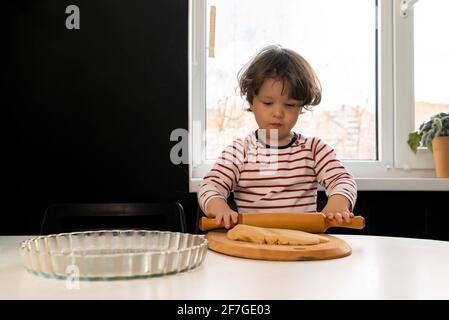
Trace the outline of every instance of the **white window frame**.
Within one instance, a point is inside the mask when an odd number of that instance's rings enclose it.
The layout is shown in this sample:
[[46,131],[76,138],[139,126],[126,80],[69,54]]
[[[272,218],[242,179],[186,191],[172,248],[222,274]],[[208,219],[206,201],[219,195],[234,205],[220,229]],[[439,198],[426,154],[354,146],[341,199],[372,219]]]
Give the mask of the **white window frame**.
[[[413,4],[416,0],[409,1],[395,0],[397,3],[394,7],[396,22],[394,26],[395,62],[395,95],[395,104],[397,107],[395,111],[395,126],[396,130],[395,135],[398,142],[395,146],[395,167],[407,170],[411,168],[416,169],[434,169],[433,157],[431,153],[427,148],[419,147],[416,155],[411,151],[406,142],[408,137],[408,132],[414,131],[415,124],[414,111],[415,102],[414,91],[414,28],[413,24],[414,14]],[[409,3],[407,11],[401,10],[401,6],[406,3]],[[420,0],[423,2],[427,0]]]
[[[355,178],[359,190],[449,190],[449,179],[436,179],[432,155],[426,148],[420,148],[416,155],[410,150],[407,143],[408,133],[414,130],[414,115],[413,68],[413,7],[410,7],[405,18],[402,14],[401,7],[403,0],[378,0],[377,20],[379,69],[378,74],[378,125],[380,129],[378,133],[378,149],[379,159],[375,161],[342,161]],[[214,162],[205,160],[205,98],[206,29],[206,0],[189,0],[189,172],[190,192],[198,192],[198,185],[202,178],[211,168]]]

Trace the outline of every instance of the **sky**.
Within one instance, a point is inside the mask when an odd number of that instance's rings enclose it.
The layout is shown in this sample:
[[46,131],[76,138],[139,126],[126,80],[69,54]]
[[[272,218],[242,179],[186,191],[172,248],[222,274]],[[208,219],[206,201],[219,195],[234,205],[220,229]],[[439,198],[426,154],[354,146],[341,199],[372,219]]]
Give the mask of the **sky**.
[[449,42],[448,38],[449,28],[449,20],[447,17],[449,10],[449,0],[420,0],[415,4],[414,15],[415,27],[414,25],[415,59],[415,101],[429,101],[434,103],[449,104]]

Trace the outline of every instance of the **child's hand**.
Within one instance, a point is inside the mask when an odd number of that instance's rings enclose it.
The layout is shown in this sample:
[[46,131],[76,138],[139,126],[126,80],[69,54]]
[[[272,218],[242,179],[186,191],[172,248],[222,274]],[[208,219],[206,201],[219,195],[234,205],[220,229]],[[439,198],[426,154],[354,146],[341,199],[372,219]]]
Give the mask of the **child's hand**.
[[353,213],[346,209],[342,211],[331,212],[325,211],[323,209],[322,213],[325,214],[326,218],[330,220],[335,219],[339,224],[343,223],[343,221],[349,224],[354,216],[354,214]]
[[231,227],[231,221],[233,225],[238,224],[238,213],[231,209],[226,202],[222,199],[217,197],[218,198],[212,198],[207,204],[206,211],[206,215],[210,218],[215,218],[216,224],[219,225],[223,221],[227,230]]
[[325,214],[326,218],[330,220],[335,219],[339,223],[344,223],[342,222],[350,223],[354,215],[349,209],[350,203],[348,199],[341,195],[337,194],[329,197],[327,204],[321,212]]
[[215,219],[216,225],[218,225],[223,221],[225,225],[225,228],[228,229],[231,227],[231,221],[233,226],[238,223],[238,213],[234,211],[231,209],[225,211],[221,211],[215,215]]

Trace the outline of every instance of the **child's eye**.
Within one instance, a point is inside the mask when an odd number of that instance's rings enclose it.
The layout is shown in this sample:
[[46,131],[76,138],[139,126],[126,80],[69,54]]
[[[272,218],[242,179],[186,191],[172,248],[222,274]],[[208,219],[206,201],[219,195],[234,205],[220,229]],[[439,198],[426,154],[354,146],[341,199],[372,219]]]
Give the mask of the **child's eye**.
[[286,104],[287,107],[292,108],[298,106],[295,104]]
[[267,105],[271,105],[273,103],[269,102],[263,102],[263,104]]

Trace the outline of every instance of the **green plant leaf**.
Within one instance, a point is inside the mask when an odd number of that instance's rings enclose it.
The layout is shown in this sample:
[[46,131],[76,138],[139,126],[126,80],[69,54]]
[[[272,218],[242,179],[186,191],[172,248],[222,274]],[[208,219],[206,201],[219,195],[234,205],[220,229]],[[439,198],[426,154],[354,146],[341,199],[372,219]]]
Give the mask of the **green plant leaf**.
[[434,129],[430,129],[429,131],[423,133],[421,137],[421,144],[426,147],[431,151],[432,151],[432,144],[431,142],[432,140],[435,136],[435,131]]
[[430,120],[425,122],[420,126],[420,129],[418,130],[422,131],[426,131],[430,129],[431,129],[432,124],[432,120],[431,122]]
[[441,135],[447,136],[449,131],[449,115],[441,118],[444,130],[445,130],[445,133]]
[[409,134],[409,137],[407,142],[412,151],[415,153],[417,152],[417,148],[419,147],[421,138],[421,134],[416,131]]
[[434,131],[434,136],[439,136],[443,126],[442,121],[440,118],[435,117],[433,120],[432,127],[432,128]]

